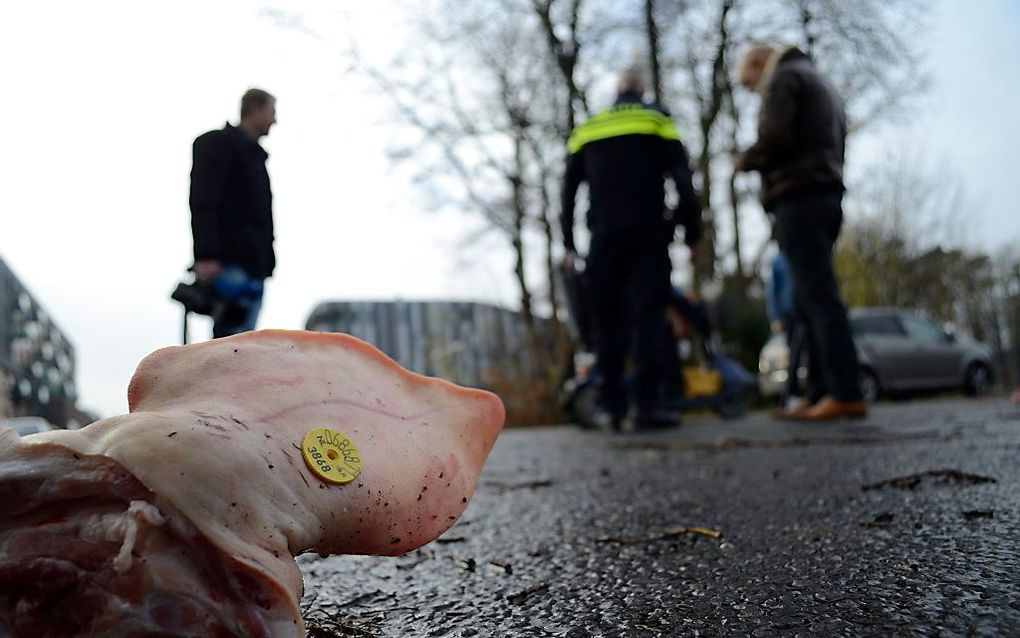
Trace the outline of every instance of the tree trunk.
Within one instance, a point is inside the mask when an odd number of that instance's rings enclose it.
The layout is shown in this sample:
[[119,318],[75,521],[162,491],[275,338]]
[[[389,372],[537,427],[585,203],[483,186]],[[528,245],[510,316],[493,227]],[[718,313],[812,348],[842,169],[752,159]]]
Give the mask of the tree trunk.
[[1015,292],[1010,300],[1009,316],[1008,317],[1010,338],[1012,342],[1012,364],[1011,368],[1014,386],[1020,385],[1020,292]]
[[511,243],[515,258],[514,273],[520,292],[521,313],[529,338],[534,346],[538,343],[533,310],[533,298],[526,279],[525,264],[525,251],[523,239],[526,214],[523,177],[524,167],[523,146],[524,142],[522,131],[517,131],[516,138],[514,142],[514,174],[510,175],[512,216]]
[[661,69],[661,57],[658,26],[655,19],[655,0],[645,0],[645,21],[649,52],[649,63],[653,93],[655,102],[660,105],[664,105],[664,94]]
[[810,9],[809,0],[800,0],[800,11],[801,27],[804,40],[805,52],[809,57],[813,58],[816,41],[816,36],[812,33],[813,21],[813,16]]
[[551,316],[556,326],[559,326],[559,317],[555,260],[554,254],[555,238],[551,216],[551,206],[548,182],[549,176],[544,168],[541,180],[540,194],[542,209],[539,221],[543,234],[545,254],[545,265]]
[[565,365],[572,370],[569,364],[573,361],[573,347],[569,333],[559,315],[559,308],[557,270],[554,254],[555,238],[552,222],[548,180],[550,177],[547,169],[543,168],[541,192],[542,212],[539,221],[544,235],[545,262],[552,326],[552,334],[553,348],[546,353],[548,386],[551,390],[550,397],[555,397],[562,379],[561,375]]
[[[700,124],[702,147],[698,160],[698,169],[702,178],[702,206],[706,213],[705,230],[702,248],[698,258],[695,263],[694,276],[695,290],[699,289],[704,282],[715,278],[717,253],[715,222],[711,196],[713,176],[712,170],[713,148],[713,134],[716,123],[722,110],[725,89],[729,82],[725,65],[730,44],[727,19],[735,0],[723,0],[718,23],[719,40],[713,61],[711,81],[708,95],[701,113]],[[697,73],[697,69],[692,69],[692,73]]]
[[568,94],[566,122],[565,138],[576,125],[576,113],[579,109],[583,114],[588,112],[587,98],[578,86],[575,74],[580,52],[580,42],[578,34],[579,18],[583,0],[572,0],[570,14],[569,34],[566,42],[558,36],[551,12],[554,0],[534,0],[533,6],[542,25],[549,48],[564,79]]
[[694,260],[693,287],[695,291],[700,291],[703,284],[715,279],[715,265],[717,257],[716,244],[715,220],[711,205],[712,199],[712,178],[711,161],[712,157],[707,147],[710,142],[710,128],[703,125],[701,129],[703,142],[706,146],[699,155],[697,163],[698,171],[702,179],[700,194],[704,218],[703,222],[704,226],[700,250]]
[[[732,215],[733,237],[733,248],[735,259],[735,280],[738,290],[742,294],[746,293],[748,278],[748,274],[745,270],[742,254],[740,212],[741,197],[736,185],[737,171],[731,168],[728,182],[730,203]],[[733,93],[733,84],[727,81],[727,101],[729,108],[729,116],[732,125],[731,132],[731,148],[734,153],[738,150],[738,140],[737,135],[740,120]]]

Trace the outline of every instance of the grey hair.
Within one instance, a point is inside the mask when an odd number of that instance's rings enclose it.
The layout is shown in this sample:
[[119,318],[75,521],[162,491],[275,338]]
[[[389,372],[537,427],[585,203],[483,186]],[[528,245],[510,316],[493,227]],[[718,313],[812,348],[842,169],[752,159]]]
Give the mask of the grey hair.
[[771,45],[763,43],[752,43],[743,51],[738,60],[736,67],[736,73],[741,74],[748,64],[755,60],[762,60],[762,64],[778,49]]

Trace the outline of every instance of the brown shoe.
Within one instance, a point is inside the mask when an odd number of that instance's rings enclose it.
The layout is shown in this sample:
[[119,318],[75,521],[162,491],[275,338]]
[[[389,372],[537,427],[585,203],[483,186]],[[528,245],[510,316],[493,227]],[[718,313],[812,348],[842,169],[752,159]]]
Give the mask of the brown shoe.
[[864,401],[850,402],[843,402],[830,397],[826,397],[806,411],[801,418],[806,421],[818,422],[831,421],[843,418],[858,419],[866,419],[868,412],[868,406]]
[[812,409],[813,405],[804,400],[800,400],[794,405],[790,405],[778,409],[773,412],[773,417],[778,420],[803,420],[807,414]]

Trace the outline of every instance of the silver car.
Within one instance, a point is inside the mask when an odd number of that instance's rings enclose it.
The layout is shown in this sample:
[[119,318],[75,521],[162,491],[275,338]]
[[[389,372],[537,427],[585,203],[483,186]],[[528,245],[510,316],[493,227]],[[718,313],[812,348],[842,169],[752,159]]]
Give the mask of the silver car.
[[[963,338],[958,338],[954,333],[912,312],[904,310],[876,308],[855,310],[849,313],[861,367],[861,383],[866,399],[873,402],[880,394],[920,390],[961,389],[969,395],[981,395],[989,391],[993,378],[993,367],[989,351],[982,344]],[[763,396],[780,396],[787,382],[788,351],[784,338],[778,335],[768,342],[761,352],[759,362],[759,389]],[[806,378],[806,370],[802,367],[798,374],[801,379]]]

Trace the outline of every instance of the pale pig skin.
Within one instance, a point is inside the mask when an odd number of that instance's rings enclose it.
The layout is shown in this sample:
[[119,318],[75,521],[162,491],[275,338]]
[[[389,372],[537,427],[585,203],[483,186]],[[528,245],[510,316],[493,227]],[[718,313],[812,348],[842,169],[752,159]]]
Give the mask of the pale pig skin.
[[[105,456],[119,464],[159,497],[156,504],[180,513],[222,553],[254,573],[263,586],[289,598],[295,615],[302,590],[301,575],[292,557],[308,550],[324,554],[401,554],[427,544],[452,526],[466,507],[485,460],[504,422],[503,405],[496,396],[408,373],[373,348],[349,336],[287,331],[262,331],[195,345],[162,349],[143,360],[129,386],[129,415],[104,420],[79,431],[56,431],[25,438],[24,443],[58,445],[82,454]],[[341,486],[321,481],[307,466],[300,450],[305,433],[318,426],[335,429],[350,437],[362,455],[363,469],[354,481]]]

